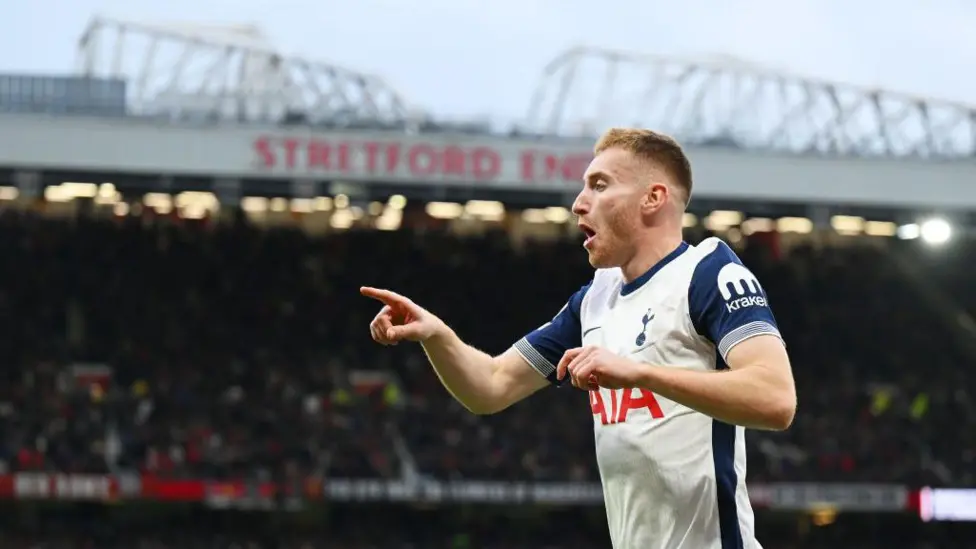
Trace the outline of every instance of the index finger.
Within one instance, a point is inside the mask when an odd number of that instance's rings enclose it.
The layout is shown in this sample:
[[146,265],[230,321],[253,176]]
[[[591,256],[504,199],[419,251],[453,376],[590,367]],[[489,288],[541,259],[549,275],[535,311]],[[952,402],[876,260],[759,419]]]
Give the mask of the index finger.
[[388,290],[370,287],[361,287],[360,290],[361,295],[377,300],[391,307],[395,306],[408,308],[412,306],[412,302],[404,296]]
[[568,366],[583,350],[583,347],[578,348],[568,349],[561,358],[557,366],[557,380],[561,380],[565,377]]

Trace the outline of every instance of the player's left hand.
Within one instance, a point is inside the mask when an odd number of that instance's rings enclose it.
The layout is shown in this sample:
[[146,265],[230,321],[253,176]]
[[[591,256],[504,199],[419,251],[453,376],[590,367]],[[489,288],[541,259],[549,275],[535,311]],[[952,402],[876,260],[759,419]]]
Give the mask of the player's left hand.
[[566,350],[557,367],[557,379],[561,380],[570,375],[573,386],[586,390],[594,390],[600,387],[612,389],[630,388],[637,387],[641,379],[642,371],[639,364],[617,355],[603,348],[594,345]]

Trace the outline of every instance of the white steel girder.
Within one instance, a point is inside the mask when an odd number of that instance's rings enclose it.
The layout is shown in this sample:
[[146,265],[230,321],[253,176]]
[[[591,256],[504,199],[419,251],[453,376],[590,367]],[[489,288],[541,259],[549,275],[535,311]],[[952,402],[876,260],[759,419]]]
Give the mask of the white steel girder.
[[283,54],[272,45],[258,28],[251,26],[210,26],[195,24],[167,24],[143,23],[96,17],[89,24],[78,43],[78,68],[83,76],[121,78],[128,82],[129,109],[134,114],[191,119],[324,124],[399,124],[410,114],[404,99],[380,78],[322,62],[313,61]]
[[592,136],[607,127],[616,125],[648,127],[669,133],[690,144],[715,145],[806,154],[900,157],[952,158],[976,156],[976,107],[776,72],[751,63],[727,57],[684,59],[576,47],[556,57],[545,69],[528,108],[526,130],[536,133]]

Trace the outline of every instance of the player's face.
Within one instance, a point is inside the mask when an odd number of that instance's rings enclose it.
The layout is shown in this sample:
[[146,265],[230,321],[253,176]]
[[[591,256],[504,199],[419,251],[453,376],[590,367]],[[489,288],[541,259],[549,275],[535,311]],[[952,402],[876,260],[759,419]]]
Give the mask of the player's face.
[[646,186],[638,179],[641,172],[638,160],[629,152],[621,149],[608,149],[597,155],[590,164],[584,177],[584,186],[573,204],[573,211],[578,217],[578,223],[586,238],[584,248],[588,251],[590,264],[596,268],[618,267],[628,262],[635,252],[634,242],[641,228],[641,198],[646,192]]

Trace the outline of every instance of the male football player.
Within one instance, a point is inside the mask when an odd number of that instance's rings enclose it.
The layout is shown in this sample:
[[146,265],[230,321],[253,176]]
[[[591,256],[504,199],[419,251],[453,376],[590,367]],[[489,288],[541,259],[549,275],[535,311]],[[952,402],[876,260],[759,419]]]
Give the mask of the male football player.
[[724,242],[712,237],[693,247],[682,240],[682,218],[692,192],[692,171],[685,153],[672,138],[647,130],[611,129],[598,142],[573,207],[595,274],[548,323],[525,336],[500,356],[492,357],[464,343],[444,322],[407,298],[383,289],[363,288],[362,293],[385,304],[369,326],[373,339],[384,345],[406,340],[421,342],[437,375],[450,393],[474,414],[490,414],[504,409],[551,383],[559,384],[568,379],[576,387],[589,391],[598,460],[613,547],[620,549],[699,549],[760,548],[754,534],[754,518],[745,485],[746,469],[744,427],[782,431],[791,424],[797,402],[789,358],[761,284]]

